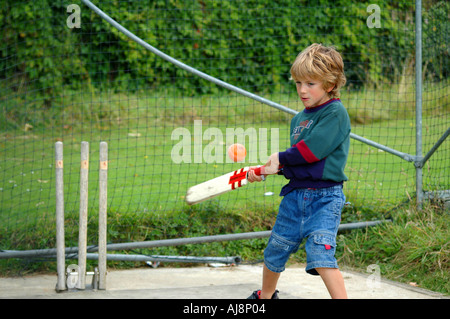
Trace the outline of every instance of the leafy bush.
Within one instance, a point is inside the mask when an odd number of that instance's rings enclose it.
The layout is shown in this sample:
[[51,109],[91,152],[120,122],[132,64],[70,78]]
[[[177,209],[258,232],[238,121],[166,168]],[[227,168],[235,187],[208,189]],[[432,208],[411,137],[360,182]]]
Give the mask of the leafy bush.
[[[306,1],[295,2],[283,0],[257,0],[238,2],[203,0],[186,3],[177,0],[137,1],[102,1],[98,6],[117,21],[156,48],[202,71],[253,91],[272,91],[287,82],[290,64],[298,52],[313,42],[335,45],[343,53],[349,82],[356,86],[394,81],[414,55],[414,4],[410,1],[380,2],[381,28],[369,28],[366,24],[368,3],[356,3],[350,0],[320,1],[313,5]],[[67,28],[66,21],[69,16],[66,1],[37,0],[32,2],[26,1],[9,1],[0,8],[0,26],[2,37],[0,48],[0,88],[42,93],[43,101],[47,106],[68,87],[75,88],[104,87],[129,90],[175,86],[185,94],[206,93],[217,89],[147,51],[104,21],[88,7],[81,5],[81,28]],[[424,63],[433,76],[442,79],[449,68],[442,65],[442,59],[448,60],[446,16],[449,4],[441,1],[424,13],[424,45],[433,45],[434,50],[424,56]]]

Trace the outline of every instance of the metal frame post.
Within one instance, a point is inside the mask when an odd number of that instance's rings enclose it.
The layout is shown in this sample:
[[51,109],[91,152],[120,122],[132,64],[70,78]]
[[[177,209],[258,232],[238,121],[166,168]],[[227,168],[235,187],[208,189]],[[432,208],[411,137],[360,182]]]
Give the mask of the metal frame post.
[[423,174],[421,165],[417,165],[422,161],[422,0],[416,0],[415,25],[415,55],[416,59],[415,64],[416,108],[416,160],[415,164],[416,170],[416,201],[418,208],[421,208],[423,200]]

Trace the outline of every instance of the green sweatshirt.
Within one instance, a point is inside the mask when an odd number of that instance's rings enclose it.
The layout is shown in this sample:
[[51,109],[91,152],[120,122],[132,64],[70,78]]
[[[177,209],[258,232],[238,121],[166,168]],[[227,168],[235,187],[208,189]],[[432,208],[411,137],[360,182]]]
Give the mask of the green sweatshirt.
[[290,181],[282,190],[280,195],[284,196],[292,190],[298,188],[320,188],[329,187],[341,184],[348,179],[344,172],[349,150],[351,125],[348,114],[340,99],[333,99],[313,108],[307,108],[292,118],[290,130],[290,139],[292,147],[283,152],[279,153],[280,164],[283,165],[282,174]]

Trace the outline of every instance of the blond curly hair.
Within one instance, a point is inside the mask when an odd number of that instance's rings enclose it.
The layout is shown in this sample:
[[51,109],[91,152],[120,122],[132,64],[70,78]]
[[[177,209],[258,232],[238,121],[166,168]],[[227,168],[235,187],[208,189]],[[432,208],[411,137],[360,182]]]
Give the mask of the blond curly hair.
[[344,72],[344,64],[341,56],[334,47],[328,47],[321,44],[314,43],[301,52],[294,61],[290,71],[292,80],[297,81],[308,79],[321,81],[324,90],[327,91],[332,87],[334,88],[327,94],[331,97],[340,97],[340,89],[346,84],[346,78]]

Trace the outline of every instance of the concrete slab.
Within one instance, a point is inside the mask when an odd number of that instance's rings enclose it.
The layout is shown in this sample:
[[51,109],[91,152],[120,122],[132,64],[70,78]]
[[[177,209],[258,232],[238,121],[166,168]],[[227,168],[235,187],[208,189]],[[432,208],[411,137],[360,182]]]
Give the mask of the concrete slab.
[[[71,291],[59,293],[55,291],[57,275],[39,275],[16,278],[0,278],[0,299],[6,299],[132,299],[244,299],[261,286],[262,265],[240,265],[229,267],[209,267],[205,266],[188,268],[145,268],[109,271],[107,277],[107,290],[94,291],[89,286],[83,291]],[[349,298],[362,299],[438,299],[447,297],[437,293],[423,289],[382,279],[377,282],[371,281],[368,275],[342,270]],[[303,267],[294,266],[288,268],[282,274],[278,286],[280,299],[330,299],[328,293],[320,277],[307,274]]]

